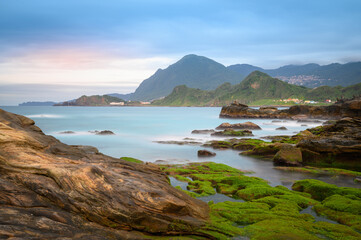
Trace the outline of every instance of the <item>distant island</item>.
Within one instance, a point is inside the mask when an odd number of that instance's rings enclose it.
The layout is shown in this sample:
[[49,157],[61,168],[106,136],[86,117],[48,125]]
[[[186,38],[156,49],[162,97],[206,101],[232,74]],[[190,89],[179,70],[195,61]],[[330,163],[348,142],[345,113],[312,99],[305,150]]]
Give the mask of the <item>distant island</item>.
[[151,102],[133,101],[126,101],[122,99],[115,97],[107,95],[96,95],[88,96],[84,95],[79,98],[71,101],[67,101],[60,103],[54,104],[54,106],[132,106],[145,105],[149,105],[150,103]]
[[58,103],[50,101],[41,102],[35,101],[31,101],[29,102],[25,102],[18,105],[21,106],[53,106],[53,105]]

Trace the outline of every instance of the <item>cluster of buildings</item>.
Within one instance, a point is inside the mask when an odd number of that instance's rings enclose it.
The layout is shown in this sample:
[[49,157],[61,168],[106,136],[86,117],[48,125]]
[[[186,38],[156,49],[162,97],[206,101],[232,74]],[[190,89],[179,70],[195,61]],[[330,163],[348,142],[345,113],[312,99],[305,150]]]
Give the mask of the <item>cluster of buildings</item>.
[[[293,103],[291,102],[298,104],[315,104],[319,103],[319,102],[311,100],[303,100],[296,98],[290,98],[286,99],[283,99],[277,100],[285,103]],[[324,102],[328,103],[332,103],[332,100],[328,99],[327,98]]]
[[152,103],[150,102],[142,102],[144,101],[136,102],[128,101],[127,103],[125,102],[110,102],[109,105],[112,106],[117,106],[132,105],[139,105],[137,104],[144,105],[149,105]]

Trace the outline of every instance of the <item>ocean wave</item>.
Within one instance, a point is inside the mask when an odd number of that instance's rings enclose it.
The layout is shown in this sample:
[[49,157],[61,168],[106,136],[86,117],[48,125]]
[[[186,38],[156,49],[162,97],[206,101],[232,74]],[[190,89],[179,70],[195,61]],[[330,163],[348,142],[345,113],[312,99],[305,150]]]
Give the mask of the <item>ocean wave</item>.
[[50,114],[35,114],[31,115],[26,115],[26,117],[31,118],[62,118],[66,117],[62,115]]

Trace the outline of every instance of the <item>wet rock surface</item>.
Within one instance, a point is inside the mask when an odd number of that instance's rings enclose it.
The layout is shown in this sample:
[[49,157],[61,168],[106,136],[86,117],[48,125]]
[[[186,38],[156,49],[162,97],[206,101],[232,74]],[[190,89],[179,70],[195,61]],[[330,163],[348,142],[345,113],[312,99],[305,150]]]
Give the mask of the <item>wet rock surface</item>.
[[212,129],[206,129],[204,130],[194,130],[190,133],[195,134],[208,134],[216,132]]
[[259,130],[261,129],[258,125],[251,122],[246,122],[244,123],[239,123],[233,124],[227,123],[223,123],[216,128],[217,129],[246,129],[255,130]]
[[95,134],[98,135],[115,135],[115,133],[109,130],[103,130],[101,131],[95,131]]
[[252,132],[253,131],[248,130],[244,130],[236,131],[232,129],[225,129],[227,130],[219,131],[215,132],[210,135],[212,136],[233,137],[254,136]]
[[310,129],[307,132],[313,133],[303,137],[302,138],[297,145],[302,151],[303,161],[307,164],[324,164],[337,167],[341,167],[353,169],[360,171],[361,169],[361,119],[353,118],[344,118],[337,121],[333,124],[326,125]]
[[274,161],[275,165],[289,166],[301,166],[302,164],[302,153],[300,149],[293,146],[292,145],[284,144],[280,149],[275,155],[273,158],[273,163]]
[[75,132],[73,131],[62,131],[64,132],[59,132],[59,134],[75,134]]
[[139,164],[116,159],[99,153],[96,148],[66,145],[51,136],[47,136],[35,125],[33,120],[19,115],[9,113],[0,109],[0,238],[46,239],[55,238],[88,239],[144,239],[146,234],[176,235],[183,233],[191,234],[193,230],[203,226],[208,219],[209,206],[170,186],[167,177],[155,164]]
[[208,151],[209,150],[198,150],[197,154],[199,158],[200,157],[211,157],[216,156],[216,153]]

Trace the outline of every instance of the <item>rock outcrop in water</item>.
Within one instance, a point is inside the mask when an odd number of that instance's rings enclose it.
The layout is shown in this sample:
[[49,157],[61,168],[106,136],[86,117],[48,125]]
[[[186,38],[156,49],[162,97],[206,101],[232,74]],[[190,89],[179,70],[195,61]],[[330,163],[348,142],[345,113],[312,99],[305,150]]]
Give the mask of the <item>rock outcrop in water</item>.
[[246,129],[257,130],[261,130],[261,129],[258,125],[251,122],[246,122],[242,123],[234,123],[236,124],[224,123],[220,124],[216,129]]
[[293,119],[303,119],[307,118],[326,119],[340,119],[344,117],[361,117],[361,99],[359,98],[345,101],[341,101],[332,105],[328,106],[319,106],[297,105],[293,106],[288,109],[281,110],[277,110],[273,108],[264,108],[256,109],[250,108],[243,104],[234,103],[228,106],[224,106],[221,111],[220,117],[225,118],[270,118]]
[[361,119],[353,118],[343,118],[330,125],[320,126],[309,130],[313,135],[304,136],[297,145],[302,151],[303,163],[314,165],[327,165],[337,167],[354,169],[360,171],[361,171]]
[[52,238],[83,239],[144,239],[146,234],[167,235],[190,234],[207,222],[209,209],[207,204],[199,200],[193,199],[186,194],[170,186],[166,175],[156,166],[152,164],[138,164],[117,159],[98,153],[94,147],[70,146],[62,143],[53,137],[45,135],[34,123],[31,119],[4,111],[0,109],[0,238],[25,238],[48,239]]

